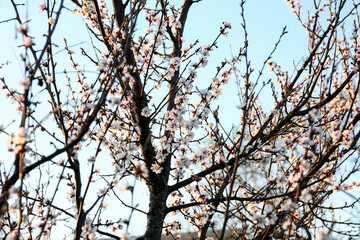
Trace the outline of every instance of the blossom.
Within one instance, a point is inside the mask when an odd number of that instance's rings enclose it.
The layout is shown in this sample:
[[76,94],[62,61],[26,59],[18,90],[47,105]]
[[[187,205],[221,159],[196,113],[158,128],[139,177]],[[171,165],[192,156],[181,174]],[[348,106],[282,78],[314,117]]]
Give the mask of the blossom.
[[255,214],[253,217],[254,221],[258,227],[262,228],[263,230],[265,227],[265,217],[263,215],[259,214]]
[[155,89],[159,89],[161,86],[161,81],[155,81],[154,86]]
[[67,191],[67,196],[68,200],[70,200],[73,204],[75,202],[75,198],[74,200],[75,196],[75,192],[72,186],[68,192]]
[[224,27],[231,28],[231,24],[228,22],[224,21],[223,23]]
[[64,160],[60,158],[59,158],[57,162],[57,163],[59,166],[63,166],[64,162]]
[[118,43],[114,45],[114,49],[117,51],[120,51],[122,46],[120,45],[122,44]]
[[[10,150],[11,150],[16,154],[21,153],[19,152],[23,151],[24,147],[25,144],[31,140],[27,137],[27,129],[20,127],[19,130],[19,132],[17,136],[10,137],[9,142],[8,140]],[[15,149],[11,149],[13,143],[14,144],[16,145]]]
[[339,184],[333,184],[333,188],[332,186],[333,192],[338,192],[340,188]]
[[277,216],[275,212],[270,212],[272,213],[268,213],[265,219],[266,223],[269,224],[274,225],[276,222],[278,218],[277,217]]
[[52,83],[53,81],[52,77],[53,76],[49,75],[46,80],[46,83]]
[[108,188],[106,187],[99,189],[99,192],[98,190],[97,195],[101,195],[100,196],[104,195],[108,192]]
[[81,234],[84,239],[88,239],[90,240],[95,238],[95,232],[91,225],[92,221],[90,218],[87,218],[84,225],[82,226],[81,231],[82,229],[82,234]]
[[149,26],[151,25],[147,25],[145,28],[146,35],[147,34],[149,34],[153,32],[153,29]]
[[315,240],[325,240],[329,239],[328,236],[328,229],[324,228],[316,232]]
[[46,8],[46,3],[47,2],[43,1],[42,2],[39,6],[39,12],[42,13]]
[[22,23],[18,29],[16,30],[24,35],[26,35],[28,30],[28,29],[27,25],[23,24]]
[[12,231],[8,236],[7,234],[6,240],[13,240],[18,239],[18,238],[20,234],[18,230],[16,230]]
[[285,200],[281,205],[281,209],[284,211],[287,211],[295,209],[297,205],[294,203],[293,203],[291,199],[289,199]]
[[25,47],[27,48],[32,46],[33,45],[35,44],[33,43],[31,38],[29,37],[25,37],[24,44]]
[[47,21],[50,25],[54,23],[54,19],[51,17],[49,17]]
[[154,173],[159,174],[160,174],[163,168],[160,166],[158,165],[160,164],[152,164],[151,169]]
[[310,200],[311,202],[312,196],[309,191],[308,189],[304,189],[301,193],[300,199],[301,198],[303,202],[308,203]]
[[27,90],[29,88],[30,84],[30,83],[29,79],[24,77],[20,83],[20,86],[22,86],[23,90]]
[[129,240],[130,239],[128,233],[123,233],[121,237],[121,240]]
[[295,228],[295,226],[293,222],[292,224],[290,220],[286,220],[283,224],[282,226],[283,230],[287,230],[286,231],[290,229],[290,228],[293,229]]
[[100,59],[100,60],[98,64],[98,70],[101,72],[106,72],[108,69],[111,63],[111,59],[105,57],[105,58]]
[[148,107],[146,107],[142,109],[141,114],[141,115],[145,117],[149,117],[151,115],[151,111],[150,110]]
[[125,181],[124,184],[119,187],[119,189],[121,192],[125,192],[128,188],[129,190],[129,186],[127,185],[129,185],[127,181]]
[[115,105],[119,105],[121,102],[121,98],[115,97],[113,97],[109,99],[109,103],[113,106]]

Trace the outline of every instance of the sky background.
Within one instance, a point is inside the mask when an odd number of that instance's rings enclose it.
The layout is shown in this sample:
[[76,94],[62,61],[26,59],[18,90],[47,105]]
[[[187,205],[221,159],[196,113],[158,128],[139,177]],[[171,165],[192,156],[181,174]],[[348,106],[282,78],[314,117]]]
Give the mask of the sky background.
[[[304,30],[284,0],[256,0],[245,3],[245,15],[249,39],[249,53],[256,76],[262,64],[272,50],[282,31],[283,27],[287,26],[288,33],[284,37],[275,54],[273,60],[279,64],[291,74],[295,64],[299,62],[301,58],[307,55],[307,41]],[[243,46],[244,36],[241,26],[241,22],[239,1],[233,0],[204,0],[193,5],[190,11],[185,28],[184,38],[186,39],[184,46],[199,39],[201,45],[210,44],[219,32],[219,28],[223,21],[230,22],[232,27],[227,38],[222,37],[218,42],[218,48],[211,53],[208,66],[199,71],[197,82],[205,86],[209,84],[218,66],[224,58],[230,59],[231,55],[237,55],[239,48]],[[15,32],[19,25],[14,21],[0,24],[2,35],[0,39],[0,64],[10,61],[11,65],[5,66],[0,70],[0,77],[5,76],[10,85],[17,87],[23,76],[23,66],[19,59],[19,53],[23,53],[23,49],[17,48],[23,43],[22,36]],[[87,50],[91,51],[90,38],[84,27],[85,21],[80,17],[65,10],[62,15],[53,39],[59,51],[64,48],[63,38],[67,39],[68,45],[73,47],[76,53],[80,53],[80,46]],[[238,104],[235,81],[232,81],[224,90],[223,94],[219,101],[220,108],[219,115],[224,126],[228,129],[237,122],[240,112],[234,107]],[[46,14],[38,12],[38,5],[43,1],[37,0],[28,0],[27,6],[19,6],[24,21],[27,9],[31,35],[36,37],[34,41],[37,47],[42,47],[44,40],[41,34],[46,30]],[[14,109],[15,105],[10,105],[9,101],[4,100],[4,92],[0,94],[0,107],[2,114],[0,114],[0,124],[7,126],[14,119],[18,120],[20,116]],[[0,21],[13,18],[14,11],[9,1],[0,1]],[[132,224],[130,230],[135,236],[143,233],[145,226],[145,219],[139,215],[134,215],[134,220],[138,224]],[[8,153],[6,144],[0,144],[0,159],[9,167],[13,161],[13,155]],[[272,110],[272,103],[266,95],[270,93],[263,92],[260,100],[265,110]],[[147,197],[142,187],[138,187],[135,202],[139,202],[146,208],[147,203],[141,200]],[[61,66],[68,67],[68,58],[65,52],[59,52],[59,56],[64,56],[64,62],[59,62],[58,70],[61,71]],[[18,123],[14,123],[7,129],[9,133],[17,131]],[[5,143],[8,138],[5,134],[0,134],[0,142]],[[64,3],[69,9],[73,9],[74,5],[68,0]],[[93,69],[94,66],[83,65],[83,69]],[[144,23],[139,22],[139,29],[142,25],[145,27]],[[90,72],[88,76],[98,76]],[[112,7],[109,0],[108,7]],[[313,1],[303,1],[308,3]]]

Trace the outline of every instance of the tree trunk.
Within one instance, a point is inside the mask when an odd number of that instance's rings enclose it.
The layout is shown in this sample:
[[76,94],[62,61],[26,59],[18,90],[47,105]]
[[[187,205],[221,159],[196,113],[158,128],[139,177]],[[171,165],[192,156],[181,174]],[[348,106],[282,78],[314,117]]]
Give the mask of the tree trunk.
[[145,233],[143,237],[143,239],[148,240],[160,240],[161,238],[162,231],[165,215],[166,217],[166,200],[168,195],[166,189],[163,189],[164,186],[152,186],[154,187],[150,187],[150,195],[149,212],[147,218],[147,228]]

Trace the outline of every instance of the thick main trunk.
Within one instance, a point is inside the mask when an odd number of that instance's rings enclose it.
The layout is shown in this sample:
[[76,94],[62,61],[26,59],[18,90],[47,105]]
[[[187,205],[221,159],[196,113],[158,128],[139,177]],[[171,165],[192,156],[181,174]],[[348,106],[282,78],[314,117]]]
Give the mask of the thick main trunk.
[[145,233],[143,237],[143,239],[148,240],[160,240],[161,238],[162,231],[165,215],[166,217],[166,200],[168,195],[167,193],[167,189],[165,189],[160,186],[155,186],[150,188],[150,197],[149,210],[147,218],[147,228]]

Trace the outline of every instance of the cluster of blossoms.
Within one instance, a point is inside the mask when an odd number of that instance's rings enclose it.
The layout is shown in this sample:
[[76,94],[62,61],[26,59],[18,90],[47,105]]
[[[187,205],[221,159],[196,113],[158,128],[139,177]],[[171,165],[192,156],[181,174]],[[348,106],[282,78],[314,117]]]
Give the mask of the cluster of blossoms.
[[26,150],[27,149],[25,147],[26,143],[30,142],[30,138],[28,136],[28,130],[22,127],[20,128],[17,136],[10,136],[8,142],[8,147],[9,151],[13,152],[16,154],[20,154],[25,152]]
[[273,206],[268,204],[263,208],[260,209],[254,202],[252,202],[248,204],[247,208],[253,215],[252,217],[257,226],[263,229],[267,226],[274,225],[278,218],[276,212],[274,212],[274,208]]
[[[77,14],[84,17],[86,19],[90,20],[91,24],[91,27],[95,29],[98,28],[98,23],[96,19],[97,19],[96,10],[94,4],[91,0],[82,0],[83,5],[82,6],[81,8],[76,11]],[[107,6],[105,1],[100,0],[97,4],[99,5],[100,15],[102,19],[109,19],[108,10]]]
[[84,240],[88,240],[95,239],[96,237],[95,231],[92,226],[92,220],[88,218],[87,218],[85,223],[82,227],[82,237]]

